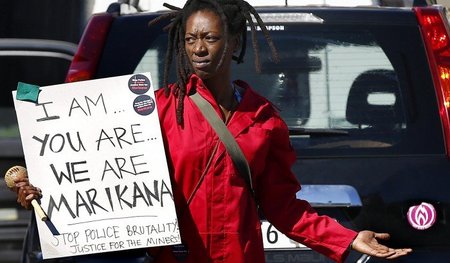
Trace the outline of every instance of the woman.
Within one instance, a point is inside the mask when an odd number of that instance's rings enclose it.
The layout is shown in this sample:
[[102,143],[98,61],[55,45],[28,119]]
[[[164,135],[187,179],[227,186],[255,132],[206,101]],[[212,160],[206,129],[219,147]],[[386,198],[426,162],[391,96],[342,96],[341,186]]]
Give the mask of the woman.
[[[172,19],[169,28],[169,42],[165,72],[164,89],[155,92],[169,166],[172,178],[174,195],[183,245],[154,248],[148,250],[156,262],[264,262],[264,254],[257,206],[274,226],[289,237],[339,262],[343,262],[350,249],[373,256],[391,259],[408,254],[411,249],[392,249],[378,243],[378,239],[387,239],[389,235],[365,231],[357,232],[345,228],[329,217],[318,215],[306,201],[296,199],[296,192],[301,188],[290,169],[296,157],[290,145],[287,127],[269,101],[259,95],[244,81],[231,81],[231,65],[233,58],[241,63],[245,52],[246,20],[255,30],[251,17],[251,13],[258,19],[260,28],[265,28],[255,10],[244,1],[189,0],[183,8],[162,17]],[[251,190],[244,176],[240,174],[219,138],[190,96],[197,93],[212,105],[216,114],[222,119],[242,150],[251,168]],[[30,200],[39,196],[39,190],[25,181],[16,183],[19,188],[18,201],[28,208]],[[177,83],[167,86],[167,77],[173,54],[176,55]],[[277,59],[270,37],[266,34],[267,39]],[[257,52],[257,43],[253,41]]]

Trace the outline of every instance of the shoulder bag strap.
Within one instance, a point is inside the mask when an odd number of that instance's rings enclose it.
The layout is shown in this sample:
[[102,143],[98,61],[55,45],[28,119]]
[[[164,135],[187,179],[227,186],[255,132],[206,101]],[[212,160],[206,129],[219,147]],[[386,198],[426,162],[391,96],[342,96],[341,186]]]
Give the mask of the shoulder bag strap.
[[223,121],[219,118],[210,103],[205,100],[202,96],[196,92],[190,96],[194,102],[198,107],[204,116],[218,135],[220,139],[224,145],[234,164],[240,173],[244,178],[246,182],[253,197],[255,196],[252,182],[250,169],[247,161],[241,149]]

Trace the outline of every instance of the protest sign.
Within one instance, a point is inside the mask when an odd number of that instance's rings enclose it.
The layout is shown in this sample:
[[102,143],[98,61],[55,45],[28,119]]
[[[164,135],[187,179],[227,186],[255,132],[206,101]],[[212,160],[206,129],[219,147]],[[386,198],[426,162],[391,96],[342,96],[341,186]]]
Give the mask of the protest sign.
[[19,86],[13,93],[23,148],[30,181],[34,185],[42,189],[41,205],[48,217],[47,222],[36,219],[44,258],[54,258],[165,245],[180,244],[180,238],[173,197],[155,101],[151,77],[149,73],[131,75],[42,87]]

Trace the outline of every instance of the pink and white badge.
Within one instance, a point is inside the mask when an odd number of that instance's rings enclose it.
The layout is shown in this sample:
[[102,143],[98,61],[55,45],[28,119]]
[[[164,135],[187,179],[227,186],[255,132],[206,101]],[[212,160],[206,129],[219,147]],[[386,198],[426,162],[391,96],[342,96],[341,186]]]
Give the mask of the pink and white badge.
[[410,225],[416,229],[421,230],[425,230],[433,226],[436,220],[436,211],[433,205],[423,202],[419,205],[410,207],[407,214],[408,221]]

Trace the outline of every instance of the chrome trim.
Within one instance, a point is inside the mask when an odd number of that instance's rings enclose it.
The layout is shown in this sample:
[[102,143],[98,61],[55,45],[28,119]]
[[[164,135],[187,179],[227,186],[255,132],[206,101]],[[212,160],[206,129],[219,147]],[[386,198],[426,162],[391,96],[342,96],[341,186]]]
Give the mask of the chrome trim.
[[364,254],[355,262],[358,263],[367,263],[371,258],[372,257],[365,254]]
[[319,24],[325,23],[323,19],[311,13],[260,13],[259,15],[265,24],[266,23],[321,23]]
[[11,50],[15,51],[19,50],[26,51],[47,51],[52,52],[63,53],[69,55],[74,55],[77,50],[77,45],[73,43],[64,41],[43,39],[38,39],[4,38],[0,38],[0,50]]
[[296,194],[297,199],[301,199],[306,200],[314,207],[362,207],[362,202],[360,197],[357,191],[353,186],[347,185],[302,185],[302,189]]
[[24,56],[31,57],[29,56],[42,57],[48,57],[59,58],[64,59],[70,61],[74,58],[73,57],[72,55],[68,55],[63,53],[46,51],[33,51],[13,50],[0,50],[0,56]]

